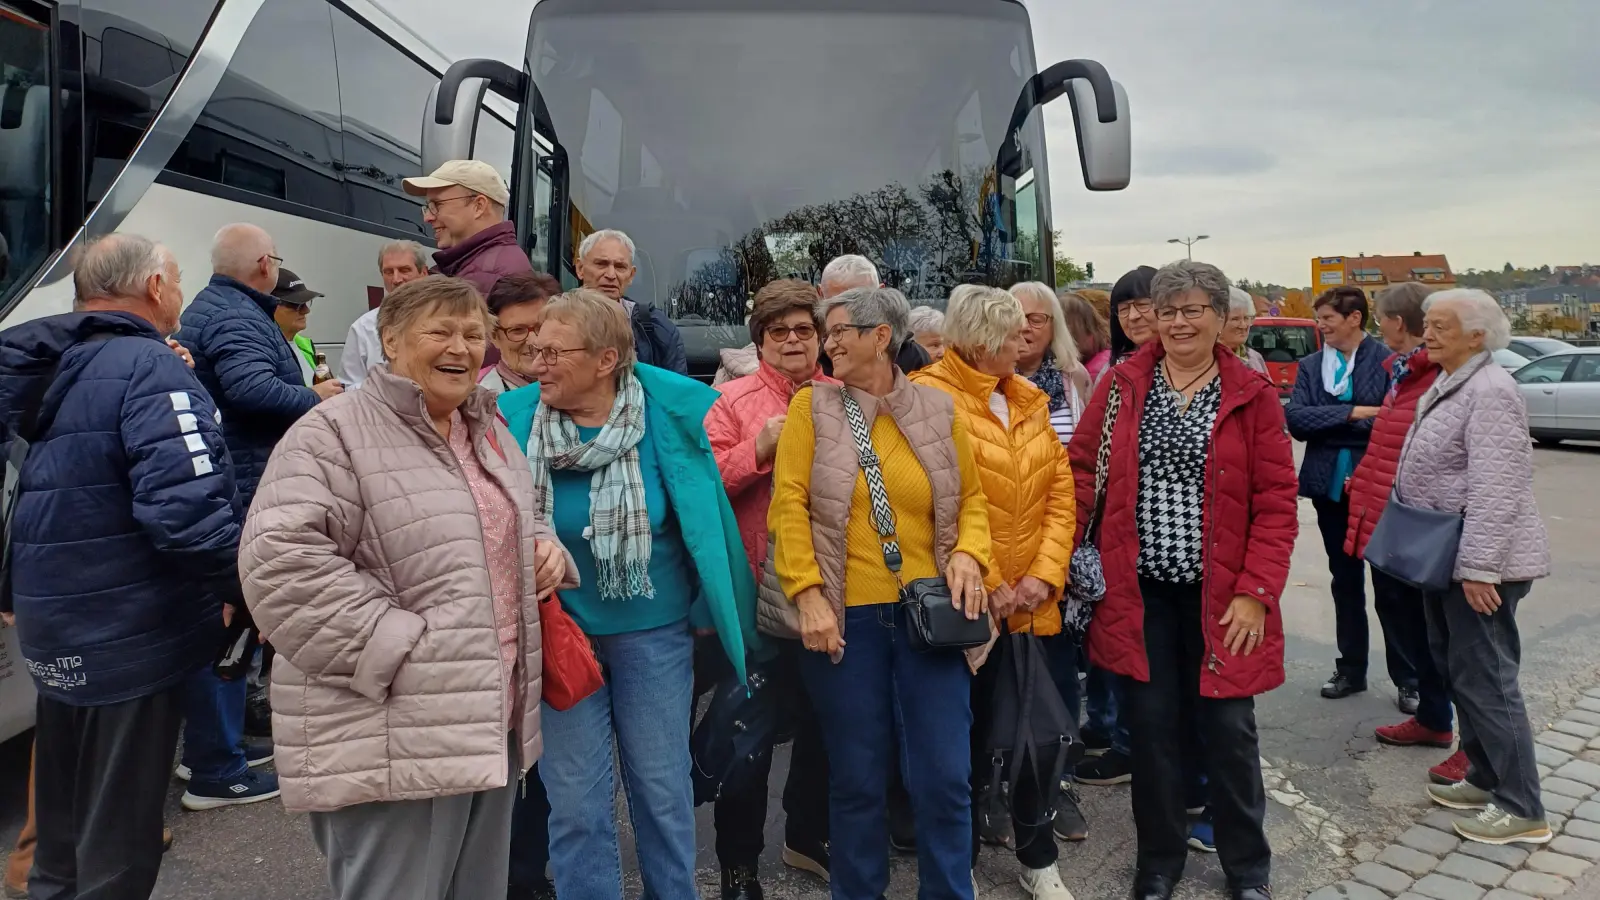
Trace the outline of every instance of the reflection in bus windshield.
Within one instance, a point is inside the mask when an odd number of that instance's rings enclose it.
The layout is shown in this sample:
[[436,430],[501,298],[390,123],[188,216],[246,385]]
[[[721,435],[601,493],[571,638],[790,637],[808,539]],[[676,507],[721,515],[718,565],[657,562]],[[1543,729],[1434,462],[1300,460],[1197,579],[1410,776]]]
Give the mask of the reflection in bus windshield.
[[1248,343],[1251,348],[1257,350],[1268,363],[1294,363],[1318,350],[1314,326],[1308,325],[1256,325],[1251,330]]

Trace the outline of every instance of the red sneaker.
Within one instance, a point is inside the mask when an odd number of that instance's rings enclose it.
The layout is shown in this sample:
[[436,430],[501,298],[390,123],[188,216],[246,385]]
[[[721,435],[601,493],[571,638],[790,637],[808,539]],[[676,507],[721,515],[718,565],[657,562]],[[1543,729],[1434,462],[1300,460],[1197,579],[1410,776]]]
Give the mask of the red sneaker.
[[1462,782],[1467,778],[1468,761],[1464,752],[1458,751],[1445,761],[1429,769],[1429,779],[1436,784],[1447,785]]
[[1449,749],[1453,744],[1454,736],[1452,731],[1434,731],[1423,726],[1413,717],[1399,724],[1380,727],[1375,730],[1376,739],[1381,743],[1397,746],[1428,746]]

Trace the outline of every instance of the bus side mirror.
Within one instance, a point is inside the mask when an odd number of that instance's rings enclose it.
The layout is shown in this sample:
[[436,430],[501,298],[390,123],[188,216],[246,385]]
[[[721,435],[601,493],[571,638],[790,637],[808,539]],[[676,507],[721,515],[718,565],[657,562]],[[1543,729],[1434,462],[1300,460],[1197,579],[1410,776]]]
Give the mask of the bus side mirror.
[[525,83],[525,74],[495,59],[466,59],[452,64],[440,81],[430,92],[425,111],[421,139],[422,172],[432,172],[447,161],[473,158],[475,136],[484,98],[489,89],[515,102],[522,102]]
[[1067,96],[1072,107],[1085,186],[1092,191],[1112,191],[1125,189],[1131,181],[1131,120],[1126,92],[1120,83],[1112,82],[1116,118],[1109,122],[1104,121],[1096,92],[1090,84],[1082,80],[1074,80],[1069,85]]

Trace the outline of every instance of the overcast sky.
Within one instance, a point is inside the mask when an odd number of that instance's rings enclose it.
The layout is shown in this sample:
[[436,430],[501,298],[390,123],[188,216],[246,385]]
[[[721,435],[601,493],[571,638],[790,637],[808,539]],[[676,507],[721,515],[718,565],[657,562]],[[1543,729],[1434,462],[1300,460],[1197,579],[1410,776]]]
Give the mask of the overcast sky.
[[[1030,3],[1040,64],[1076,57],[1097,58],[1127,88],[1134,117],[1134,183],[1123,192],[1092,194],[1082,187],[1069,108],[1061,101],[1048,110],[1055,218],[1069,253],[1107,278],[1138,264],[1158,264],[1183,255],[1167,238],[1209,233],[1194,255],[1221,265],[1229,275],[1298,286],[1310,282],[1309,259],[1316,255],[1446,253],[1455,268],[1600,262],[1600,13],[1590,0],[1034,0]],[[437,17],[435,0],[378,0],[450,55],[520,59],[531,0],[459,0],[449,17]]]

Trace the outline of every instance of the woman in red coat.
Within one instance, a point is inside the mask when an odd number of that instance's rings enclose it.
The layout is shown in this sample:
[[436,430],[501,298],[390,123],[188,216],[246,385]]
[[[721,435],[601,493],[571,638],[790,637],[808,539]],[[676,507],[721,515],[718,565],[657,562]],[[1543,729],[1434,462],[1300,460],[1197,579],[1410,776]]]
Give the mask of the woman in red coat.
[[1169,900],[1184,869],[1187,831],[1183,764],[1193,728],[1202,736],[1217,848],[1233,900],[1268,900],[1271,853],[1263,827],[1265,802],[1252,697],[1283,684],[1284,637],[1278,605],[1297,531],[1296,477],[1282,408],[1271,385],[1217,342],[1231,303],[1227,278],[1215,266],[1181,260],[1160,270],[1151,285],[1159,337],[1104,378],[1070,446],[1082,523],[1095,503],[1097,451],[1108,406],[1114,416],[1100,539],[1107,589],[1087,637],[1092,662],[1127,678],[1126,715],[1132,736],[1133,804],[1138,840],[1135,900]]

